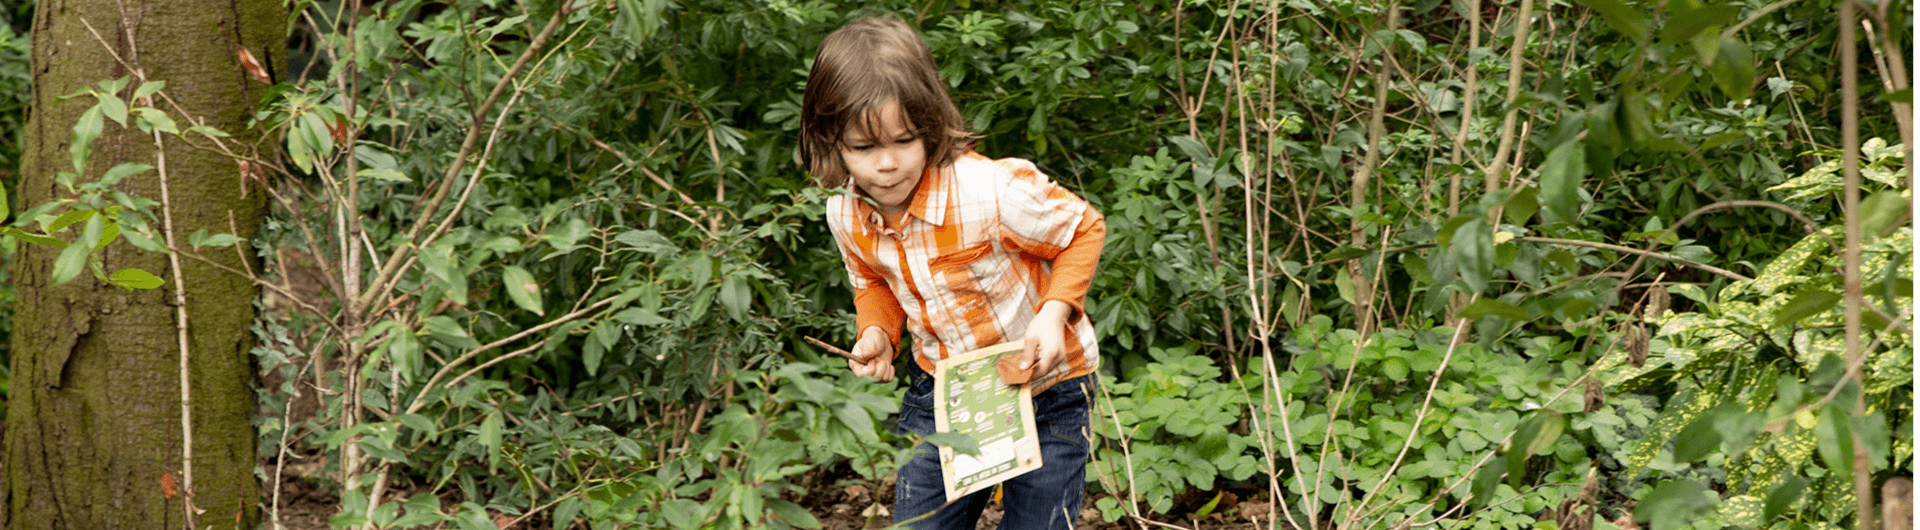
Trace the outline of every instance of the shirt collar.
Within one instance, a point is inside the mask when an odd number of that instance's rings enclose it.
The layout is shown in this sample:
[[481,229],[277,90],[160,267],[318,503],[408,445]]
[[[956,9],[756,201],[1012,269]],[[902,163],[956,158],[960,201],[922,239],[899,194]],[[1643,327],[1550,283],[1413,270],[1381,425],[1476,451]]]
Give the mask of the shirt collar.
[[[943,226],[951,194],[953,171],[927,168],[923,173],[919,184],[907,207],[906,215],[936,226]],[[856,208],[860,218],[865,219],[871,226],[884,227],[884,219],[880,211],[867,200],[856,201]],[[864,193],[858,192],[858,188],[849,183],[851,187],[865,199]]]

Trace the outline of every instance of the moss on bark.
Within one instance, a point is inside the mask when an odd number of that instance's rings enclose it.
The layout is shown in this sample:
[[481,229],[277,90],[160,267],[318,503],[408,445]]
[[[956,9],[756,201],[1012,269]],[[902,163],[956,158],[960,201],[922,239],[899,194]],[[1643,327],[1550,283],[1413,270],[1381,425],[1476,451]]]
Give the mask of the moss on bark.
[[[23,244],[13,270],[18,302],[4,474],[0,474],[0,526],[10,529],[175,528],[182,524],[185,508],[178,497],[168,497],[166,485],[181,479],[180,374],[172,275],[165,256],[138,250],[121,240],[102,251],[107,271],[135,266],[168,280],[162,289],[126,291],[84,275],[64,285],[50,286],[51,268],[59,249]],[[167,83],[167,93],[190,113],[248,143],[256,139],[241,134],[265,85],[248,79],[236,56],[242,46],[269,62],[284,57],[285,8],[278,0],[231,0],[208,3],[147,0],[41,0],[34,19],[31,72],[34,86],[22,158],[19,204],[31,207],[66,195],[53,176],[70,168],[71,128],[92,98],[54,99],[106,79],[129,75],[130,66]],[[258,519],[259,482],[255,477],[256,436],[249,420],[255,398],[249,386],[255,289],[249,280],[193,260],[183,260],[190,328],[195,496],[200,527],[253,529]],[[244,194],[236,162],[212,151],[192,149],[170,138],[166,155],[174,221],[181,237],[203,228],[219,234],[236,225],[243,239],[252,235],[266,211],[263,193]],[[108,121],[81,181],[91,180],[121,162],[155,163],[153,137]],[[149,172],[124,180],[119,189],[133,196],[159,199],[160,175]],[[228,250],[207,255],[236,270],[259,266]],[[184,126],[187,122],[169,105],[158,105]]]

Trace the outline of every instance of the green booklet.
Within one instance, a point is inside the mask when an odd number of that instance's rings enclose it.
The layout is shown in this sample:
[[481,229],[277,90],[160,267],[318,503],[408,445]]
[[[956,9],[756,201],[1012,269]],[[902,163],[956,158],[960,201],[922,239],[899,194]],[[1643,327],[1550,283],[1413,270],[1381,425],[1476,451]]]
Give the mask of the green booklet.
[[951,500],[985,489],[1042,466],[1042,462],[1031,396],[1023,386],[1008,386],[999,377],[995,364],[1000,358],[1021,353],[1021,343],[1013,342],[971,351],[936,363],[934,398],[937,432],[967,434],[979,444],[979,456],[958,454],[949,447],[941,447],[940,452],[946,496]]

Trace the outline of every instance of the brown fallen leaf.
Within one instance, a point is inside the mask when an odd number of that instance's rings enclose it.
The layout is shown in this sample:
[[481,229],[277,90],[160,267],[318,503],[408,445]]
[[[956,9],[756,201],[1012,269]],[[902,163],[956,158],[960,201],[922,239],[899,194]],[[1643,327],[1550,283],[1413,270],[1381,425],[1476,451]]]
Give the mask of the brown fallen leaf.
[[272,84],[271,80],[267,73],[258,60],[245,48],[243,47],[238,50],[238,57],[241,64],[246,71],[250,78],[261,83]]

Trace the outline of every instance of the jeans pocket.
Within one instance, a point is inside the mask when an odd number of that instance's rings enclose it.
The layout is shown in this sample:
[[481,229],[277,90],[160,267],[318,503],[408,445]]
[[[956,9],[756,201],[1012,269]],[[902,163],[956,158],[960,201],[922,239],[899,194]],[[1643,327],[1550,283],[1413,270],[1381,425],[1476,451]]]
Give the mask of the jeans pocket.
[[1037,399],[1035,405],[1037,427],[1057,438],[1084,446],[1088,443],[1087,425],[1091,408],[1088,393],[1094,383],[1091,376],[1083,376],[1057,384]]

